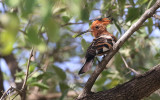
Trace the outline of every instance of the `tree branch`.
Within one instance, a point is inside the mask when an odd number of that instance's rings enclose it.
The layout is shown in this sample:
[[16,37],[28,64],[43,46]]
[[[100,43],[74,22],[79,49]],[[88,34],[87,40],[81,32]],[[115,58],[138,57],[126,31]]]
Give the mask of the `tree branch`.
[[87,96],[83,98],[77,100],[140,100],[145,97],[147,97],[155,91],[160,88],[160,77],[159,79],[160,73],[160,64],[159,64],[149,71],[145,73],[135,77],[129,81],[123,84],[119,85],[114,88],[108,90],[95,93],[91,94],[90,94]]
[[127,62],[123,56],[119,53],[125,65],[125,67],[135,74],[136,76],[140,74],[140,73],[130,67],[129,66],[127,63]]
[[91,89],[95,82],[97,78],[100,74],[103,71],[110,60],[118,51],[120,48],[124,43],[134,32],[138,30],[143,23],[154,14],[156,10],[160,7],[160,0],[157,0],[157,1],[150,9],[146,10],[144,14],[140,17],[138,21],[131,26],[125,33],[116,43],[113,48],[114,50],[109,53],[101,62],[102,63],[98,64],[96,68],[93,73],[92,73],[90,77],[86,83],[83,89],[82,94],[79,95],[78,97],[79,98],[77,99],[82,98],[90,94],[91,94]]
[[31,58],[33,55],[33,47],[30,53],[30,54],[27,65],[27,69],[25,79],[23,85],[21,89],[21,91],[23,91],[26,85],[27,80],[29,71],[30,62]]
[[[33,47],[30,53],[30,55],[28,60],[28,63],[27,63],[27,71],[26,72],[25,78],[21,90],[18,89],[18,88],[15,88],[11,86],[8,90],[3,93],[2,97],[0,98],[0,100],[3,100],[7,94],[9,92],[10,93],[14,92],[15,91],[19,92],[16,94],[16,96],[13,97],[13,100],[15,97],[20,94],[21,95],[21,98],[22,100],[25,100],[25,97],[24,96],[26,96],[25,89],[26,89],[26,83],[28,78],[28,73],[29,73],[29,66],[30,66],[30,61],[32,56],[33,56]],[[11,91],[12,89],[13,91]],[[10,92],[9,92],[10,91]]]
[[152,16],[155,17],[155,18],[160,20],[160,16],[155,14]]

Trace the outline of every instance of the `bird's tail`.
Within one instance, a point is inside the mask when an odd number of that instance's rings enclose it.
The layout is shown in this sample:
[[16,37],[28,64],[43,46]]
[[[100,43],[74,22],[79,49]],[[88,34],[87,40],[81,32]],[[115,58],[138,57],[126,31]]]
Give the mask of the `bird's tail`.
[[81,69],[80,70],[78,74],[82,74],[88,71],[91,67],[93,63],[94,58],[87,58],[85,63]]

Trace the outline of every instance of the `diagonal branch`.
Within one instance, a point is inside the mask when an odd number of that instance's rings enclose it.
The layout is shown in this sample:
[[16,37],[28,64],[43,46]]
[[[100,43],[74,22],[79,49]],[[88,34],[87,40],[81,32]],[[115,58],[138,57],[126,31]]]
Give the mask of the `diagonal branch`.
[[117,86],[113,88],[108,90],[102,91],[96,93],[90,94],[87,96],[83,98],[77,100],[140,100],[144,98],[144,97],[148,97],[150,95],[155,91],[160,88],[160,77],[159,79],[160,73],[160,64],[157,65],[147,72],[143,74],[139,75],[135,77],[129,81]]
[[160,7],[160,0],[157,0],[157,1],[150,9],[146,10],[144,14],[140,17],[138,21],[131,26],[125,33],[116,43],[113,48],[114,50],[107,55],[96,68],[93,73],[92,73],[90,77],[86,83],[81,94],[77,97],[80,98],[81,98],[90,94],[91,94],[91,89],[95,82],[97,78],[100,74],[105,68],[108,63],[113,56],[117,53],[120,48],[127,40],[134,32],[138,30],[143,23],[154,14],[156,10]]

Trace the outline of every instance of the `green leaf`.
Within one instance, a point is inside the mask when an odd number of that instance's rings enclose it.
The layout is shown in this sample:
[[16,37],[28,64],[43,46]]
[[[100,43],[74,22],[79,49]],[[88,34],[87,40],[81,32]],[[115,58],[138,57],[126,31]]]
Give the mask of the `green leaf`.
[[122,34],[120,26],[117,24],[115,20],[113,21],[120,34]]
[[82,49],[84,52],[87,50],[88,46],[85,40],[86,39],[82,39],[81,41]]
[[127,17],[126,22],[131,21],[131,22],[138,18],[141,14],[141,9],[139,8],[130,8],[128,9],[128,13]]
[[36,0],[24,0],[23,4],[24,2],[22,9],[22,15],[23,17],[27,17],[29,14],[33,12]]
[[98,87],[98,85],[103,85],[104,83],[107,79],[107,77],[102,77],[96,81],[95,83]]
[[153,22],[152,18],[149,18],[148,20],[147,27],[148,25],[148,30],[149,34],[148,32],[149,35],[153,30],[152,26],[153,28]]
[[34,82],[29,85],[33,86],[37,86],[43,89],[49,89],[49,86],[43,83]]
[[0,51],[3,55],[7,55],[11,53],[13,49],[13,45],[16,41],[17,35],[19,28],[19,20],[17,15],[13,14],[1,14],[0,17],[0,24],[2,25],[0,25],[2,28],[1,27],[0,38]]
[[67,89],[66,91],[62,92],[62,95],[59,100],[64,100],[64,97],[67,95],[68,91]]
[[66,74],[62,69],[58,67],[53,65],[52,68],[53,68],[55,72],[61,80],[65,80],[66,78]]
[[138,0],[136,4],[142,5],[147,2],[151,0]]
[[84,21],[88,21],[89,17],[89,11],[87,7],[83,7],[85,8],[82,8],[81,13],[81,19]]
[[74,38],[76,38],[78,34],[75,34],[71,36]]
[[149,2],[147,6],[147,9],[149,9],[151,5],[154,0],[149,0]]
[[31,62],[29,69],[29,73],[33,72],[37,64],[35,62]]
[[45,25],[44,25],[47,32],[48,37],[50,41],[55,42],[57,42],[60,38],[59,30],[59,26],[55,20],[51,18],[49,18],[45,23]]
[[122,17],[124,13],[125,4],[126,0],[118,0],[119,9],[118,9],[120,13],[119,13]]
[[156,59],[160,59],[160,53],[157,53],[155,56]]
[[30,84],[38,81],[41,80],[36,78],[38,77],[29,77],[27,81],[27,84]]
[[60,82],[59,84],[61,92],[64,92],[69,89],[69,86],[64,82]]
[[66,23],[68,23],[70,19],[68,16],[62,16],[63,21]]
[[38,27],[35,25],[31,25],[27,31],[26,34],[26,40],[28,43],[29,41],[31,45],[32,44],[37,45],[41,43],[40,37],[38,35]]
[[11,7],[15,7],[19,5],[20,4],[20,0],[4,0],[5,4]]
[[25,74],[22,70],[21,72],[16,72],[15,76],[18,77],[22,78]]

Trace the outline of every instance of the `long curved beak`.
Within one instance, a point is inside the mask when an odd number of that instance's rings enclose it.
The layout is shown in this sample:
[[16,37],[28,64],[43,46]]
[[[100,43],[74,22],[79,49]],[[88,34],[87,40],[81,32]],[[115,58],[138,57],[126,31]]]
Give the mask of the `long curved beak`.
[[77,37],[85,33],[89,32],[93,32],[93,30],[92,29],[88,29],[88,30],[78,33],[76,37]]

